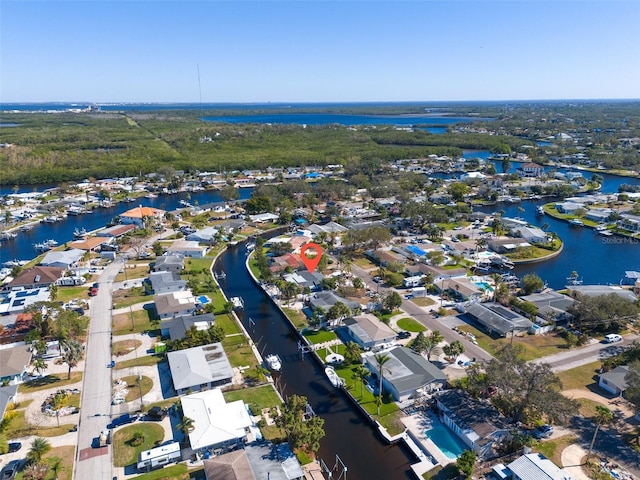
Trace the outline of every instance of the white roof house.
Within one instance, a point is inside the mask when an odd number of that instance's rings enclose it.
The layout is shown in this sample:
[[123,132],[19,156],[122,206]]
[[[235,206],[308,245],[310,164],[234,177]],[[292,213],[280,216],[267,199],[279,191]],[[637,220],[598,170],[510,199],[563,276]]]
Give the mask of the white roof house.
[[208,247],[200,245],[197,241],[179,240],[174,242],[167,250],[170,253],[182,255],[186,257],[201,258],[205,256],[208,250]]
[[210,448],[218,448],[235,444],[245,439],[250,428],[253,424],[245,404],[242,400],[226,403],[221,390],[218,388],[182,397],[181,402],[184,415],[193,420],[194,430],[188,435],[193,450],[202,450]]
[[573,480],[573,477],[564,470],[555,465],[552,461],[548,459],[540,453],[533,453],[523,455],[506,466],[511,473],[513,478],[524,480]]
[[175,390],[180,395],[188,390],[195,391],[205,388],[224,386],[231,384],[233,377],[233,370],[220,342],[207,345],[171,352],[167,356]]
[[71,249],[69,250],[48,252],[40,262],[40,265],[58,267],[68,269],[75,265],[86,253],[84,250],[78,249]]

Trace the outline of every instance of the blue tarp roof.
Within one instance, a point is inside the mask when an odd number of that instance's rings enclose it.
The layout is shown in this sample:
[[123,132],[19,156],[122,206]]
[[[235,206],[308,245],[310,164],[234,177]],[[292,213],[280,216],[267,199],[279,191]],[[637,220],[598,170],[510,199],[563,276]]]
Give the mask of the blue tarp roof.
[[413,245],[410,245],[406,247],[406,249],[413,253],[417,255],[423,256],[426,255],[426,252],[417,247]]

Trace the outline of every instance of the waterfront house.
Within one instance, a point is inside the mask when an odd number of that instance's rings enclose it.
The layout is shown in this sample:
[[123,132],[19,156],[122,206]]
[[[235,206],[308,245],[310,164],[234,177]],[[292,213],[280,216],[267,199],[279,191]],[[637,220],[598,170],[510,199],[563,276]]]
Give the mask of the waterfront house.
[[640,232],[640,216],[631,215],[627,214],[622,214],[621,219],[617,221],[617,227],[624,230],[632,232]]
[[565,322],[569,321],[572,317],[567,311],[569,307],[575,303],[575,299],[552,290],[541,293],[536,293],[529,295],[520,297],[520,300],[534,304],[538,310],[538,315],[543,318],[552,318],[555,323]]
[[600,374],[599,375],[598,386],[613,395],[619,396],[623,396],[628,386],[626,379],[626,376],[629,371],[629,366],[625,365],[621,365],[610,371]]
[[540,453],[529,453],[521,456],[506,466],[500,463],[492,467],[494,478],[502,480],[574,480],[564,469],[561,469],[550,460]]
[[548,242],[548,235],[544,231],[539,228],[530,226],[522,226],[518,227],[511,228],[511,234],[517,237],[521,237],[529,243],[534,244],[543,244]]
[[182,395],[189,391],[198,391],[227,386],[232,383],[233,375],[233,370],[221,343],[214,343],[187,349],[169,352],[167,356],[174,387],[178,395]]
[[272,258],[270,263],[269,270],[274,273],[280,272],[287,269],[289,267],[294,270],[301,269],[304,265],[299,255],[297,255],[290,253],[286,254]]
[[516,251],[517,248],[523,248],[531,246],[531,245],[526,239],[522,238],[492,238],[487,245],[490,250],[496,253],[502,254]]
[[352,340],[366,350],[373,348],[379,345],[387,344],[394,341],[396,334],[391,328],[372,314],[362,314],[343,320],[346,327],[345,331],[350,340]]
[[577,210],[581,209],[585,209],[585,206],[579,203],[570,202],[566,201],[564,202],[559,202],[555,204],[555,207],[558,212],[563,214],[574,215]]
[[68,270],[77,266],[79,261],[82,259],[86,252],[79,249],[69,249],[71,250],[59,251],[51,251],[46,254],[40,262],[40,265],[51,267],[59,267]]
[[241,400],[227,403],[219,387],[214,389],[181,397],[181,403],[184,416],[192,419],[194,428],[188,435],[192,450],[202,454],[206,451],[213,453],[220,453],[243,445],[254,424],[249,414],[246,404]]
[[586,212],[585,217],[588,220],[599,223],[603,223],[607,222],[609,218],[614,211],[609,208],[596,208],[594,209],[590,209]]
[[160,321],[161,337],[173,340],[185,338],[187,331],[193,327],[200,331],[207,330],[214,325],[215,317],[211,312],[207,314],[199,315],[190,315],[164,319]]
[[508,422],[489,402],[477,400],[462,390],[447,390],[435,396],[436,404],[441,419],[460,439],[482,459],[486,459],[495,456],[494,447],[502,441],[509,433],[510,426]]
[[31,289],[40,288],[47,288],[63,276],[64,269],[59,267],[39,266],[35,266],[23,271],[10,282],[5,288],[11,290]]
[[[443,372],[421,355],[408,348],[400,346],[384,352],[390,359],[384,364],[383,389],[388,391],[396,401],[404,401],[414,396],[420,392],[431,392],[441,390],[446,386],[447,378]],[[375,352],[368,352],[363,355],[364,363],[374,377],[375,385],[378,385],[380,375]]]
[[274,444],[270,443],[254,443],[243,446],[244,448],[236,450],[204,460],[205,480],[259,480],[263,479],[274,480],[302,480],[305,476],[299,461],[287,443]]
[[544,175],[544,166],[534,163],[530,162],[529,163],[525,163],[521,165],[521,166],[517,171],[518,174],[523,177],[538,177]]
[[218,238],[222,235],[221,230],[217,227],[207,227],[197,231],[186,236],[186,240],[208,245],[212,245],[216,243]]
[[145,223],[148,219],[156,219],[160,220],[166,213],[164,210],[148,207],[138,206],[123,213],[119,216],[121,224],[133,224],[140,228],[143,228]]
[[312,273],[306,270],[299,270],[301,271],[294,272],[290,274],[285,274],[283,277],[285,281],[297,284],[298,285],[303,288],[308,288],[312,291],[319,289],[324,276],[322,273],[315,271]]
[[[343,303],[345,305],[350,309],[352,313],[360,309],[360,304],[358,303],[344,298],[332,291],[322,291],[313,294],[308,300],[309,306],[313,309],[318,309],[325,313],[334,305],[339,302]],[[336,327],[340,325],[343,319],[337,319],[328,323],[328,326]]]
[[181,255],[185,257],[198,258],[203,258],[206,254],[208,250],[207,246],[200,245],[197,241],[181,240],[177,240],[172,243],[166,251],[171,254]]
[[15,346],[11,348],[6,348],[0,349],[0,383],[4,384],[15,385],[23,382],[27,376],[27,369],[30,364],[32,357],[32,353],[29,347],[23,345],[21,346]]
[[89,237],[84,239],[70,242],[67,244],[69,248],[82,250],[88,252],[97,252],[104,248],[104,247],[113,243],[113,238],[97,237]]
[[479,286],[474,283],[467,277],[460,278],[452,278],[444,280],[439,283],[434,283],[434,287],[449,294],[459,301],[476,301],[482,299],[485,293]]
[[331,221],[327,223],[322,225],[317,224],[313,224],[308,227],[308,230],[315,235],[323,232],[328,234],[335,233],[343,233],[347,231],[347,228],[335,222]]
[[184,268],[184,257],[180,255],[170,253],[156,258],[151,269],[155,272],[164,271],[172,272],[176,274],[180,274]]
[[158,295],[187,290],[187,281],[180,279],[179,275],[173,272],[165,271],[160,271],[158,272],[151,272],[149,275],[149,283],[151,284],[152,294]]
[[194,314],[196,310],[197,301],[190,290],[184,290],[156,296],[154,301],[156,310],[158,315],[161,319],[171,318],[176,316]]
[[491,302],[492,303],[472,303],[464,308],[468,316],[481,326],[487,333],[501,337],[506,337],[508,334],[513,335],[524,334],[531,328],[533,324],[530,320],[499,304]]
[[613,294],[630,301],[635,302],[638,298],[633,292],[616,285],[568,285],[566,288],[571,296],[576,297],[580,295],[590,297],[594,297]]
[[131,224],[125,225],[121,224],[106,228],[96,233],[96,237],[119,238],[125,235],[134,231],[136,226]]

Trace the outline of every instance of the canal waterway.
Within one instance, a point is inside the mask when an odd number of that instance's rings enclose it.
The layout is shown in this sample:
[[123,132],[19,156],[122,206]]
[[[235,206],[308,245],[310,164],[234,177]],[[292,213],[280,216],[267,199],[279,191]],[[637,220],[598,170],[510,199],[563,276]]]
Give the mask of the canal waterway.
[[[403,446],[385,444],[366,418],[356,410],[344,393],[332,386],[318,363],[307,354],[302,361],[297,349],[298,338],[281,313],[262,290],[252,281],[245,267],[246,249],[243,244],[230,248],[220,256],[215,265],[215,272],[225,271],[228,276],[220,283],[227,297],[241,297],[244,302],[244,311],[238,311],[239,317],[263,356],[276,352],[283,361],[282,372],[276,376],[278,386],[284,397],[296,394],[305,396],[314,412],[325,420],[325,437],[321,442],[319,456],[330,468],[335,466],[337,454],[348,468],[347,478],[352,480],[385,479],[391,480],[412,478],[409,467],[414,460]],[[334,479],[339,478],[339,471],[333,474]]]
[[[216,190],[184,192],[172,195],[160,195],[156,198],[138,198],[135,202],[127,203],[121,202],[109,208],[94,208],[93,213],[67,217],[55,223],[36,223],[31,230],[24,232],[18,231],[16,239],[5,241],[0,245],[0,264],[10,260],[29,260],[39,255],[33,245],[51,239],[63,244],[73,240],[74,229],[84,229],[89,232],[103,227],[117,216],[139,205],[148,206],[170,211],[185,208],[180,204],[181,200],[202,206],[208,203],[214,203],[223,201]],[[239,190],[241,200],[250,198],[253,188],[244,188]]]

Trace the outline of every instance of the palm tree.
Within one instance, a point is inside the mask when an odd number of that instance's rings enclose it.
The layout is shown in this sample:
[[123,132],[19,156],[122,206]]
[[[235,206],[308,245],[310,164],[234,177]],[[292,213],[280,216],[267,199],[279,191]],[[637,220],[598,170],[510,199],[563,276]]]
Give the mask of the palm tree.
[[184,433],[185,438],[185,442],[186,440],[190,432],[191,432],[195,429],[194,420],[186,416],[183,416],[182,420],[176,427]]
[[62,467],[62,459],[59,457],[54,457],[51,462],[49,467],[51,471],[54,475],[55,480],[59,479],[58,478],[58,475]]
[[361,391],[360,396],[361,398],[363,394],[363,387],[370,373],[368,369],[361,365],[355,369],[353,374],[356,379],[360,380]]
[[4,434],[0,434],[0,454],[4,454],[7,453],[9,448],[7,439],[5,435]]
[[45,360],[41,358],[36,358],[33,363],[34,371],[39,375],[41,375],[43,371],[47,369],[49,367],[48,366]]
[[31,442],[31,447],[26,457],[28,463],[32,464],[36,464],[40,462],[43,456],[50,451],[52,447],[48,440],[42,437],[37,437]]
[[444,337],[439,330],[433,330],[426,338],[426,348],[427,358],[429,362],[431,360],[431,356],[433,352],[444,339]]
[[82,360],[83,354],[83,349],[82,344],[78,341],[74,339],[66,341],[66,350],[63,356],[63,360],[68,366],[68,379],[70,379],[70,374],[72,368],[76,367],[80,360]]
[[596,409],[596,427],[589,448],[585,463],[588,463],[589,459],[591,455],[593,446],[595,442],[600,426],[613,420],[614,416],[613,412],[608,408],[601,405],[597,405],[595,409]]
[[379,380],[379,387],[377,407],[377,411],[378,417],[380,414],[380,406],[382,398],[382,391],[384,371],[384,365],[392,358],[385,354],[379,354],[374,357],[376,361],[378,370]]

